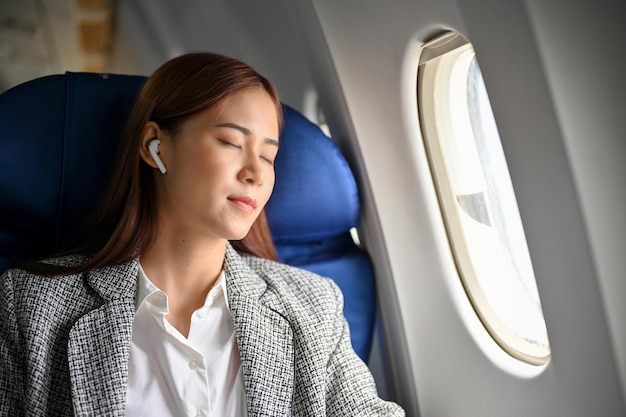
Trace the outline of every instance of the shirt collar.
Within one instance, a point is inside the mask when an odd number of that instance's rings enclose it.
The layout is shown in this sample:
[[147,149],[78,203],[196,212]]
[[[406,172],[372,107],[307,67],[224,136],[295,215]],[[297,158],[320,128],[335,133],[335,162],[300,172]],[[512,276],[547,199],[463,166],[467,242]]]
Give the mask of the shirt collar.
[[[139,261],[137,281],[137,297],[135,305],[135,311],[137,311],[146,299],[147,297],[156,292],[161,293],[166,296],[165,293],[152,283],[145,273]],[[205,299],[205,306],[210,297],[216,297],[220,291],[222,292],[224,297],[227,309],[230,309],[227,293],[227,287],[225,284],[225,274],[223,269],[218,278]]]

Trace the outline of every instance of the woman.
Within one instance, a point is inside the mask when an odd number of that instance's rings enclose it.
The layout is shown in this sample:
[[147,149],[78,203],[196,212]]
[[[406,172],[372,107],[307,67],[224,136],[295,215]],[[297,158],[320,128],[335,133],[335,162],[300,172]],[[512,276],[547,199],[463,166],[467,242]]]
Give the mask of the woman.
[[352,350],[339,290],[331,281],[277,262],[263,210],[274,185],[274,166],[283,114],[277,94],[270,82],[242,62],[215,54],[193,53],[168,61],[149,78],[131,111],[109,187],[77,242],[62,256],[5,272],[0,281],[0,399],[3,415],[196,415],[239,416],[404,415],[399,406],[378,399],[371,374]]

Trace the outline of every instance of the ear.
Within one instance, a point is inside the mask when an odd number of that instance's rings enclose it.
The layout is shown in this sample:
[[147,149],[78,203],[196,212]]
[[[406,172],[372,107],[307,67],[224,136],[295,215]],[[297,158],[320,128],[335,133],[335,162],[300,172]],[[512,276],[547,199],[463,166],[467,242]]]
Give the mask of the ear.
[[[158,168],[157,164],[152,157],[149,150],[149,144],[151,140],[156,139],[161,139],[165,136],[162,131],[156,122],[152,121],[148,121],[145,125],[142,131],[140,153],[142,160],[150,166],[154,168]],[[163,160],[163,146],[162,141],[159,147],[159,152],[161,160]]]

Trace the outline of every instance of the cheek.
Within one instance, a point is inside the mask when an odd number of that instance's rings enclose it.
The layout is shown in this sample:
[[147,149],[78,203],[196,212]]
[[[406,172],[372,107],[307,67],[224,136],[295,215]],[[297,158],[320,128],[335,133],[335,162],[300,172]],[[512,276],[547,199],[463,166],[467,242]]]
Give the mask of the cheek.
[[219,175],[226,175],[233,165],[232,163],[229,163],[228,159],[223,156],[207,150],[196,152],[189,156],[189,166],[192,171],[201,178],[210,175],[212,179]]
[[265,187],[266,201],[266,203],[269,199],[273,191],[275,183],[275,175],[273,169],[271,172],[266,175]]
[[176,167],[168,170],[169,181],[174,193],[181,199],[189,200],[187,199],[203,198],[207,191],[216,190],[220,185],[219,179],[224,178],[226,174],[223,167],[222,168],[210,157],[198,153],[194,155],[189,155],[183,160],[179,161]]

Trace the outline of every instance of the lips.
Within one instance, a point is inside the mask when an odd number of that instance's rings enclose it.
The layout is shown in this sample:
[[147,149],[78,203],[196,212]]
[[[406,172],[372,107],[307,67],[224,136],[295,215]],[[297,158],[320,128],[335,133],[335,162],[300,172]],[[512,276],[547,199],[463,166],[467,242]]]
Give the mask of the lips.
[[245,197],[228,197],[228,200],[233,204],[239,208],[247,212],[253,212],[257,205],[257,201],[253,198],[244,196]]

